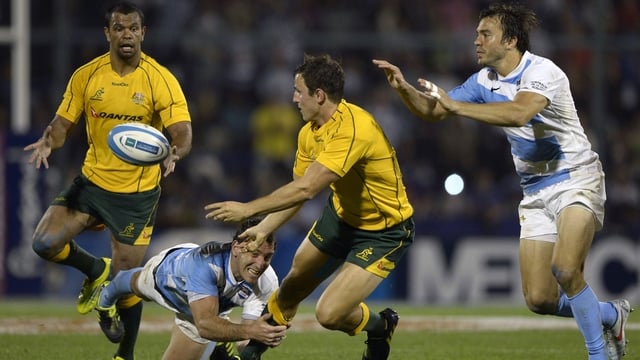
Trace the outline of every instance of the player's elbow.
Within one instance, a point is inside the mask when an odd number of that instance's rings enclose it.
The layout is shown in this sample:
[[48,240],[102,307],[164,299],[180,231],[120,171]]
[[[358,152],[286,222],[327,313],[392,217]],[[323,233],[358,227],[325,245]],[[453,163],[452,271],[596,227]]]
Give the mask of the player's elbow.
[[527,124],[531,119],[532,118],[528,116],[525,114],[516,112],[509,115],[507,115],[503,117],[503,126],[508,127],[521,127]]

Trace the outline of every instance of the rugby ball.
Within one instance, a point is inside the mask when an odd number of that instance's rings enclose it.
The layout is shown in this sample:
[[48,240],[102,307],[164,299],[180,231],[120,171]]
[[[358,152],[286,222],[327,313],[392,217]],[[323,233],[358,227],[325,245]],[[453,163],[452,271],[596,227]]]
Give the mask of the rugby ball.
[[123,123],[113,127],[107,137],[108,146],[115,155],[122,160],[133,165],[144,166],[153,165],[159,163],[167,157],[171,150],[171,146],[163,133],[152,126],[140,123]]

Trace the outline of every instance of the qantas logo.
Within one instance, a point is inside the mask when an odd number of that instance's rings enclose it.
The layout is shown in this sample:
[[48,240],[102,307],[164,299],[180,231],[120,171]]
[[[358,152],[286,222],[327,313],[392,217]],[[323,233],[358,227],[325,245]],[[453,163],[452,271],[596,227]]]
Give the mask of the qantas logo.
[[125,121],[143,121],[145,117],[137,115],[121,114],[101,112],[100,113],[96,112],[93,108],[90,109],[92,117],[96,118],[107,119],[113,119]]

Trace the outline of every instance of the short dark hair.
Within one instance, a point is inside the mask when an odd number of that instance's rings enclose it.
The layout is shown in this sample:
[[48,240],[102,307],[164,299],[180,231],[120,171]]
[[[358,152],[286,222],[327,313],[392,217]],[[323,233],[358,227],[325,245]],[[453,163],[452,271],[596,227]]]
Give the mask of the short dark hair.
[[140,26],[145,26],[145,19],[143,11],[136,5],[134,3],[126,1],[122,1],[114,4],[108,8],[105,14],[105,25],[108,29],[110,26],[110,22],[114,13],[124,14],[126,15],[134,12],[138,13],[141,22]]
[[303,63],[296,68],[294,74],[300,74],[304,80],[306,85],[311,93],[317,89],[322,89],[328,96],[329,100],[335,103],[339,103],[342,100],[344,91],[344,71],[339,63],[326,54],[318,56],[314,56],[305,54]]
[[533,10],[519,3],[495,3],[480,11],[479,18],[481,20],[488,17],[497,17],[500,21],[503,32],[502,41],[516,37],[517,43],[517,49],[522,53],[530,49],[529,32],[539,24],[536,14]]
[[[233,239],[239,243],[245,242],[245,239],[240,239],[239,236],[241,234],[249,228],[255,226],[264,218],[260,217],[251,217],[242,222],[238,227],[233,237],[231,242],[219,242],[214,240],[206,243],[200,246],[200,252],[205,255],[210,255],[225,251],[230,249],[232,246]],[[275,251],[277,243],[274,235],[270,234],[265,241],[269,244],[273,246]]]

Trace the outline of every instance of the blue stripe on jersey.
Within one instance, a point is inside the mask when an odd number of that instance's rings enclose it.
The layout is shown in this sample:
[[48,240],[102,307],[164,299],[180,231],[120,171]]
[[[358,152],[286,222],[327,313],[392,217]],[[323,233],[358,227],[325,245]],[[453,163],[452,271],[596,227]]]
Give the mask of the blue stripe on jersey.
[[517,172],[521,179],[520,183],[522,187],[525,194],[532,194],[546,187],[560,182],[566,180],[570,178],[570,169],[564,169],[550,175],[546,175],[526,174],[521,172]]
[[511,144],[512,154],[518,158],[527,162],[545,162],[564,159],[565,157],[560,145],[555,136],[544,138],[540,138],[533,140],[523,138],[510,135],[507,138],[510,144]]
[[452,100],[479,104],[512,101],[522,87],[546,97],[553,104],[544,111],[534,116],[528,123],[521,127],[504,127],[503,129],[511,146],[511,151],[516,171],[521,179],[520,183],[525,194],[531,194],[545,187],[570,178],[570,171],[597,162],[599,157],[591,149],[576,113],[566,75],[557,66],[547,59],[526,52],[517,68],[506,78],[500,77],[493,69],[485,67],[468,78],[461,84],[448,92]]

